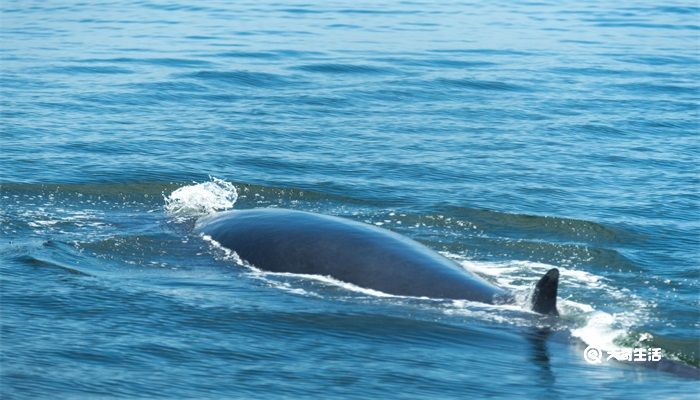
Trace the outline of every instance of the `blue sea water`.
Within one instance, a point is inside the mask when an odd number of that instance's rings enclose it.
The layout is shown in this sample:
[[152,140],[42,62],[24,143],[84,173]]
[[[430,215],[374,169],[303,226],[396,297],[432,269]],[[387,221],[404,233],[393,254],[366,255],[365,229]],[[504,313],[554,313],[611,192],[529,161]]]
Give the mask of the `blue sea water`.
[[[483,398],[697,398],[700,387],[691,377],[700,360],[700,135],[700,7],[697,2],[567,1],[271,1],[201,2],[140,0],[83,2],[6,0],[0,4],[0,127],[0,325],[0,394],[4,398]],[[232,257],[190,230],[197,216],[223,209],[266,206],[291,208],[341,216],[382,226],[422,242],[489,280],[516,292],[517,306],[494,306],[446,300],[392,297],[321,277],[271,275],[239,265]],[[527,295],[539,276],[552,266],[560,269],[560,321],[547,321],[526,311]],[[670,372],[651,363],[586,363],[582,351],[586,348],[661,348]]]

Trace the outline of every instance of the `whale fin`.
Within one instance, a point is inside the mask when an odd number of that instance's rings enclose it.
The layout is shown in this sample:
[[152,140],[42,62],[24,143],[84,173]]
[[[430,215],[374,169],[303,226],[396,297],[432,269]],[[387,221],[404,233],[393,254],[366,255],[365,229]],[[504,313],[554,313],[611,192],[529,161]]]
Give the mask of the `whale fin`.
[[559,276],[559,270],[554,268],[548,271],[537,283],[532,296],[532,307],[533,311],[543,314],[559,316],[556,306]]

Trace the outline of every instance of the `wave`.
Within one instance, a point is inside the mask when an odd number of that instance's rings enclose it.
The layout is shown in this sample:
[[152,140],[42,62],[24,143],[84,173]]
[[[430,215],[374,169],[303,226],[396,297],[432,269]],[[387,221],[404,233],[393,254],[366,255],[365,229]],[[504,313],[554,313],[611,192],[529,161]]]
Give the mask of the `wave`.
[[290,85],[295,82],[282,75],[262,72],[240,71],[205,70],[189,74],[184,75],[184,77],[195,78],[207,83],[218,84],[225,84],[243,87],[270,88],[275,88]]
[[461,89],[470,89],[482,91],[510,91],[514,92],[529,91],[533,89],[521,85],[497,81],[481,80],[468,78],[458,79],[439,78],[433,81],[440,86],[454,87]]
[[33,256],[26,254],[21,256],[16,257],[15,260],[21,263],[38,267],[56,268],[67,272],[74,275],[89,276],[93,276],[88,273],[67,265],[63,263],[56,261]]
[[[447,228],[451,234],[461,231],[481,240],[498,241],[499,245],[523,247],[527,251],[554,246],[553,251],[568,244],[573,252],[607,255],[608,260],[623,260],[624,256],[615,251],[612,246],[625,247],[649,240],[640,232],[631,230],[623,226],[579,219],[554,216],[512,213],[489,209],[441,204],[425,204],[419,207],[403,208],[388,200],[355,197],[350,194],[338,194],[291,186],[266,186],[210,177],[206,180],[192,183],[167,182],[83,183],[24,183],[0,182],[0,195],[8,202],[20,201],[47,202],[51,199],[70,205],[70,201],[78,200],[80,204],[90,204],[89,208],[118,206],[129,204],[142,204],[146,206],[162,206],[161,199],[165,198],[165,210],[167,214],[190,213],[194,215],[232,208],[238,201],[242,208],[273,206],[304,209],[317,212],[344,215],[352,214],[368,223],[379,222],[403,232],[411,228],[425,228],[443,236]],[[418,239],[431,242],[431,234]]]
[[136,71],[120,67],[112,66],[99,66],[93,65],[89,66],[74,65],[46,68],[41,72],[72,75],[79,74],[132,74]]
[[[113,209],[127,207],[152,213],[162,212],[177,221],[194,218],[213,212],[233,208],[282,207],[343,216],[382,226],[412,237],[430,247],[455,253],[489,254],[493,257],[528,260],[561,265],[583,265],[598,270],[635,272],[644,269],[635,262],[633,249],[649,240],[642,230],[633,231],[623,226],[570,218],[510,213],[494,210],[448,205],[426,205],[408,208],[395,207],[391,201],[361,198],[293,187],[274,187],[242,183],[214,178],[190,184],[159,182],[60,184],[0,183],[0,193],[9,218],[16,217],[33,228],[44,231],[73,224],[104,224],[99,215]],[[29,203],[44,207],[44,212],[37,208],[26,209],[23,205]],[[92,218],[85,218],[86,211],[94,214]]]
[[366,65],[338,64],[330,64],[326,63],[324,64],[311,64],[294,67],[294,69],[309,72],[314,72],[330,74],[372,75],[381,74],[386,74],[394,72],[392,69]]

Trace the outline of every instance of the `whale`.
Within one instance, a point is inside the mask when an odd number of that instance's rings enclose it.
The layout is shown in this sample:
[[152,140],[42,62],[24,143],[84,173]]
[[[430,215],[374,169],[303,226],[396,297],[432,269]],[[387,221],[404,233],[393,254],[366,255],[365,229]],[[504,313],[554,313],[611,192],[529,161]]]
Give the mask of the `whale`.
[[[490,304],[514,303],[514,297],[510,292],[493,284],[422,244],[398,233],[373,225],[340,217],[282,208],[254,208],[221,212],[200,218],[195,224],[194,231],[237,254],[241,260],[263,271],[329,276],[337,280],[392,295],[475,301]],[[556,307],[559,271],[554,268],[546,272],[536,284],[530,297],[532,311],[546,315],[558,315]]]

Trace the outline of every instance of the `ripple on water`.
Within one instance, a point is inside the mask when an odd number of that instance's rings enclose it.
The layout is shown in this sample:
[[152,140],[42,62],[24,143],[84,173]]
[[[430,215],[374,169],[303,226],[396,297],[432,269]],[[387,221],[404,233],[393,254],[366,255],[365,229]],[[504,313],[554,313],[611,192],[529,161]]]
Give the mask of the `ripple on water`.
[[209,70],[205,70],[185,75],[184,76],[190,78],[194,78],[206,83],[216,85],[221,84],[244,87],[257,88],[276,88],[289,86],[299,82],[290,79],[282,75],[262,72],[244,71],[231,71]]
[[133,74],[135,71],[126,68],[114,66],[106,65],[101,66],[97,65],[86,66],[82,65],[66,65],[68,66],[52,67],[45,69],[45,71],[50,73],[71,75],[78,74],[91,75],[104,74],[108,75],[117,74]]
[[439,78],[434,81],[435,85],[461,89],[465,89],[481,91],[492,91],[523,92],[532,91],[532,89],[526,86],[518,84],[504,82],[500,81],[484,80],[470,78],[454,79]]
[[396,73],[396,71],[389,68],[366,65],[349,64],[327,63],[320,63],[318,64],[311,64],[292,67],[294,69],[307,72],[314,72],[328,74],[368,75],[379,75]]

